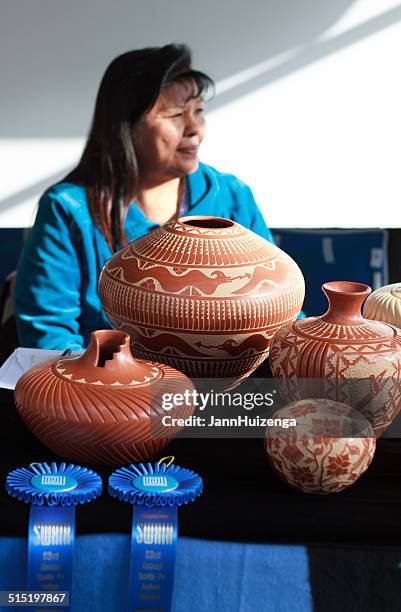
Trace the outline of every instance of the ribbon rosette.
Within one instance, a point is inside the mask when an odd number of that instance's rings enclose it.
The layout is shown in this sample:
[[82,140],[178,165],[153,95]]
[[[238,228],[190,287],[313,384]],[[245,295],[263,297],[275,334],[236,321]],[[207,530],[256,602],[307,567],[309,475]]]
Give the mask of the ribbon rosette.
[[[155,507],[176,507],[192,502],[202,493],[203,487],[202,477],[190,470],[173,464],[167,467],[165,463],[145,464],[141,463],[136,466],[132,464],[128,467],[119,468],[109,477],[109,494],[125,502],[140,506]],[[145,482],[150,482],[147,488]]]
[[50,464],[44,463],[31,464],[28,468],[19,468],[9,473],[6,482],[6,490],[12,496],[23,502],[39,506],[74,506],[91,501],[100,495],[102,488],[101,478],[93,471],[84,467],[63,463],[58,466],[54,461]]

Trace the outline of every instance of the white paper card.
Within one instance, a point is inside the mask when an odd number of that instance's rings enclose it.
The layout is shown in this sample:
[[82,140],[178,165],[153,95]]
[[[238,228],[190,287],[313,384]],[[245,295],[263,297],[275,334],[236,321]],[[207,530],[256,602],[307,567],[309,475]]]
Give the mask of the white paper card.
[[[8,358],[0,368],[0,387],[13,390],[19,378],[30,368],[39,363],[43,363],[62,355],[64,351],[58,350],[50,350],[36,349],[20,347],[15,350]],[[80,354],[80,352],[73,352],[72,355]]]

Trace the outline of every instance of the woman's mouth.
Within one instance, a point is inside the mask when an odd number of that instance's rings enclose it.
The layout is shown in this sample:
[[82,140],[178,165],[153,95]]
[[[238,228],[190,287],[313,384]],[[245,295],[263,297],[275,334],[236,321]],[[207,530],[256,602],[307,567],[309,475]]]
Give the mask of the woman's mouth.
[[197,155],[198,147],[199,146],[190,146],[186,147],[181,147],[176,150],[181,154],[185,155],[189,157],[194,157]]

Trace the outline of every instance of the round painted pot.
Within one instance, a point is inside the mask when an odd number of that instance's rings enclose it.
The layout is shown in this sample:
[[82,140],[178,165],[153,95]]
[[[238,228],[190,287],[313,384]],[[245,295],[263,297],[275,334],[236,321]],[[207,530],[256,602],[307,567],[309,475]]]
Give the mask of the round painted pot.
[[283,380],[282,390],[289,401],[307,397],[323,397],[346,403],[357,409],[369,419],[376,436],[380,436],[393,420],[401,408],[401,331],[392,325],[363,318],[360,308],[372,289],[365,285],[351,282],[340,281],[325,283],[322,288],[330,304],[327,311],[323,316],[306,318],[282,327],[274,336],[269,359],[273,376]]
[[341,491],[355,482],[369,467],[375,452],[376,442],[372,428],[367,419],[357,411],[342,403],[324,399],[304,399],[290,404],[278,410],[272,418],[279,419],[283,423],[286,418],[296,420],[296,427],[284,428],[279,426],[268,428],[264,442],[267,458],[280,478],[284,480],[289,486],[307,493],[327,494]]
[[296,263],[285,253],[253,232],[230,220],[211,217],[187,217],[171,222],[127,245],[106,263],[99,280],[99,292],[103,309],[114,327],[130,333],[133,354],[145,359],[158,360],[180,370],[193,379],[215,377],[237,379],[247,376],[260,365],[268,355],[272,336],[283,325],[295,319],[302,306],[304,295],[304,282],[302,274]]
[[366,318],[389,323],[401,329],[401,283],[394,283],[396,284],[387,285],[380,288],[373,292],[366,301],[363,309],[363,313]]
[[[35,366],[29,370],[18,380],[15,390],[15,402],[21,418],[38,439],[57,454],[72,461],[113,465],[147,460],[158,454],[180,428],[163,427],[162,418],[165,414],[163,401],[166,393],[184,393],[187,389],[189,398],[194,388],[191,382],[181,373],[167,365],[134,359],[130,351],[130,340],[128,335],[122,332],[110,330],[92,332],[90,343],[85,353],[78,357],[64,357]],[[169,412],[171,416],[185,419],[193,413],[194,405],[184,403]]]

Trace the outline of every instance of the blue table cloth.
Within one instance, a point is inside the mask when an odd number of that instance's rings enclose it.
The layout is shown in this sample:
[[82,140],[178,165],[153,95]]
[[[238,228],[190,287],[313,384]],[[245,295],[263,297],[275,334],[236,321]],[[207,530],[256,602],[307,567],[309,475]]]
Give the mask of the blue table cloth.
[[[178,544],[172,612],[294,612],[308,612],[312,610],[311,595],[308,576],[308,561],[306,548],[299,546],[247,544],[198,540],[190,538],[180,538]],[[72,610],[76,612],[124,612],[130,542],[129,536],[120,534],[77,536],[74,572],[74,600]],[[26,540],[22,538],[4,538],[0,539],[0,590],[23,590],[26,570]]]

